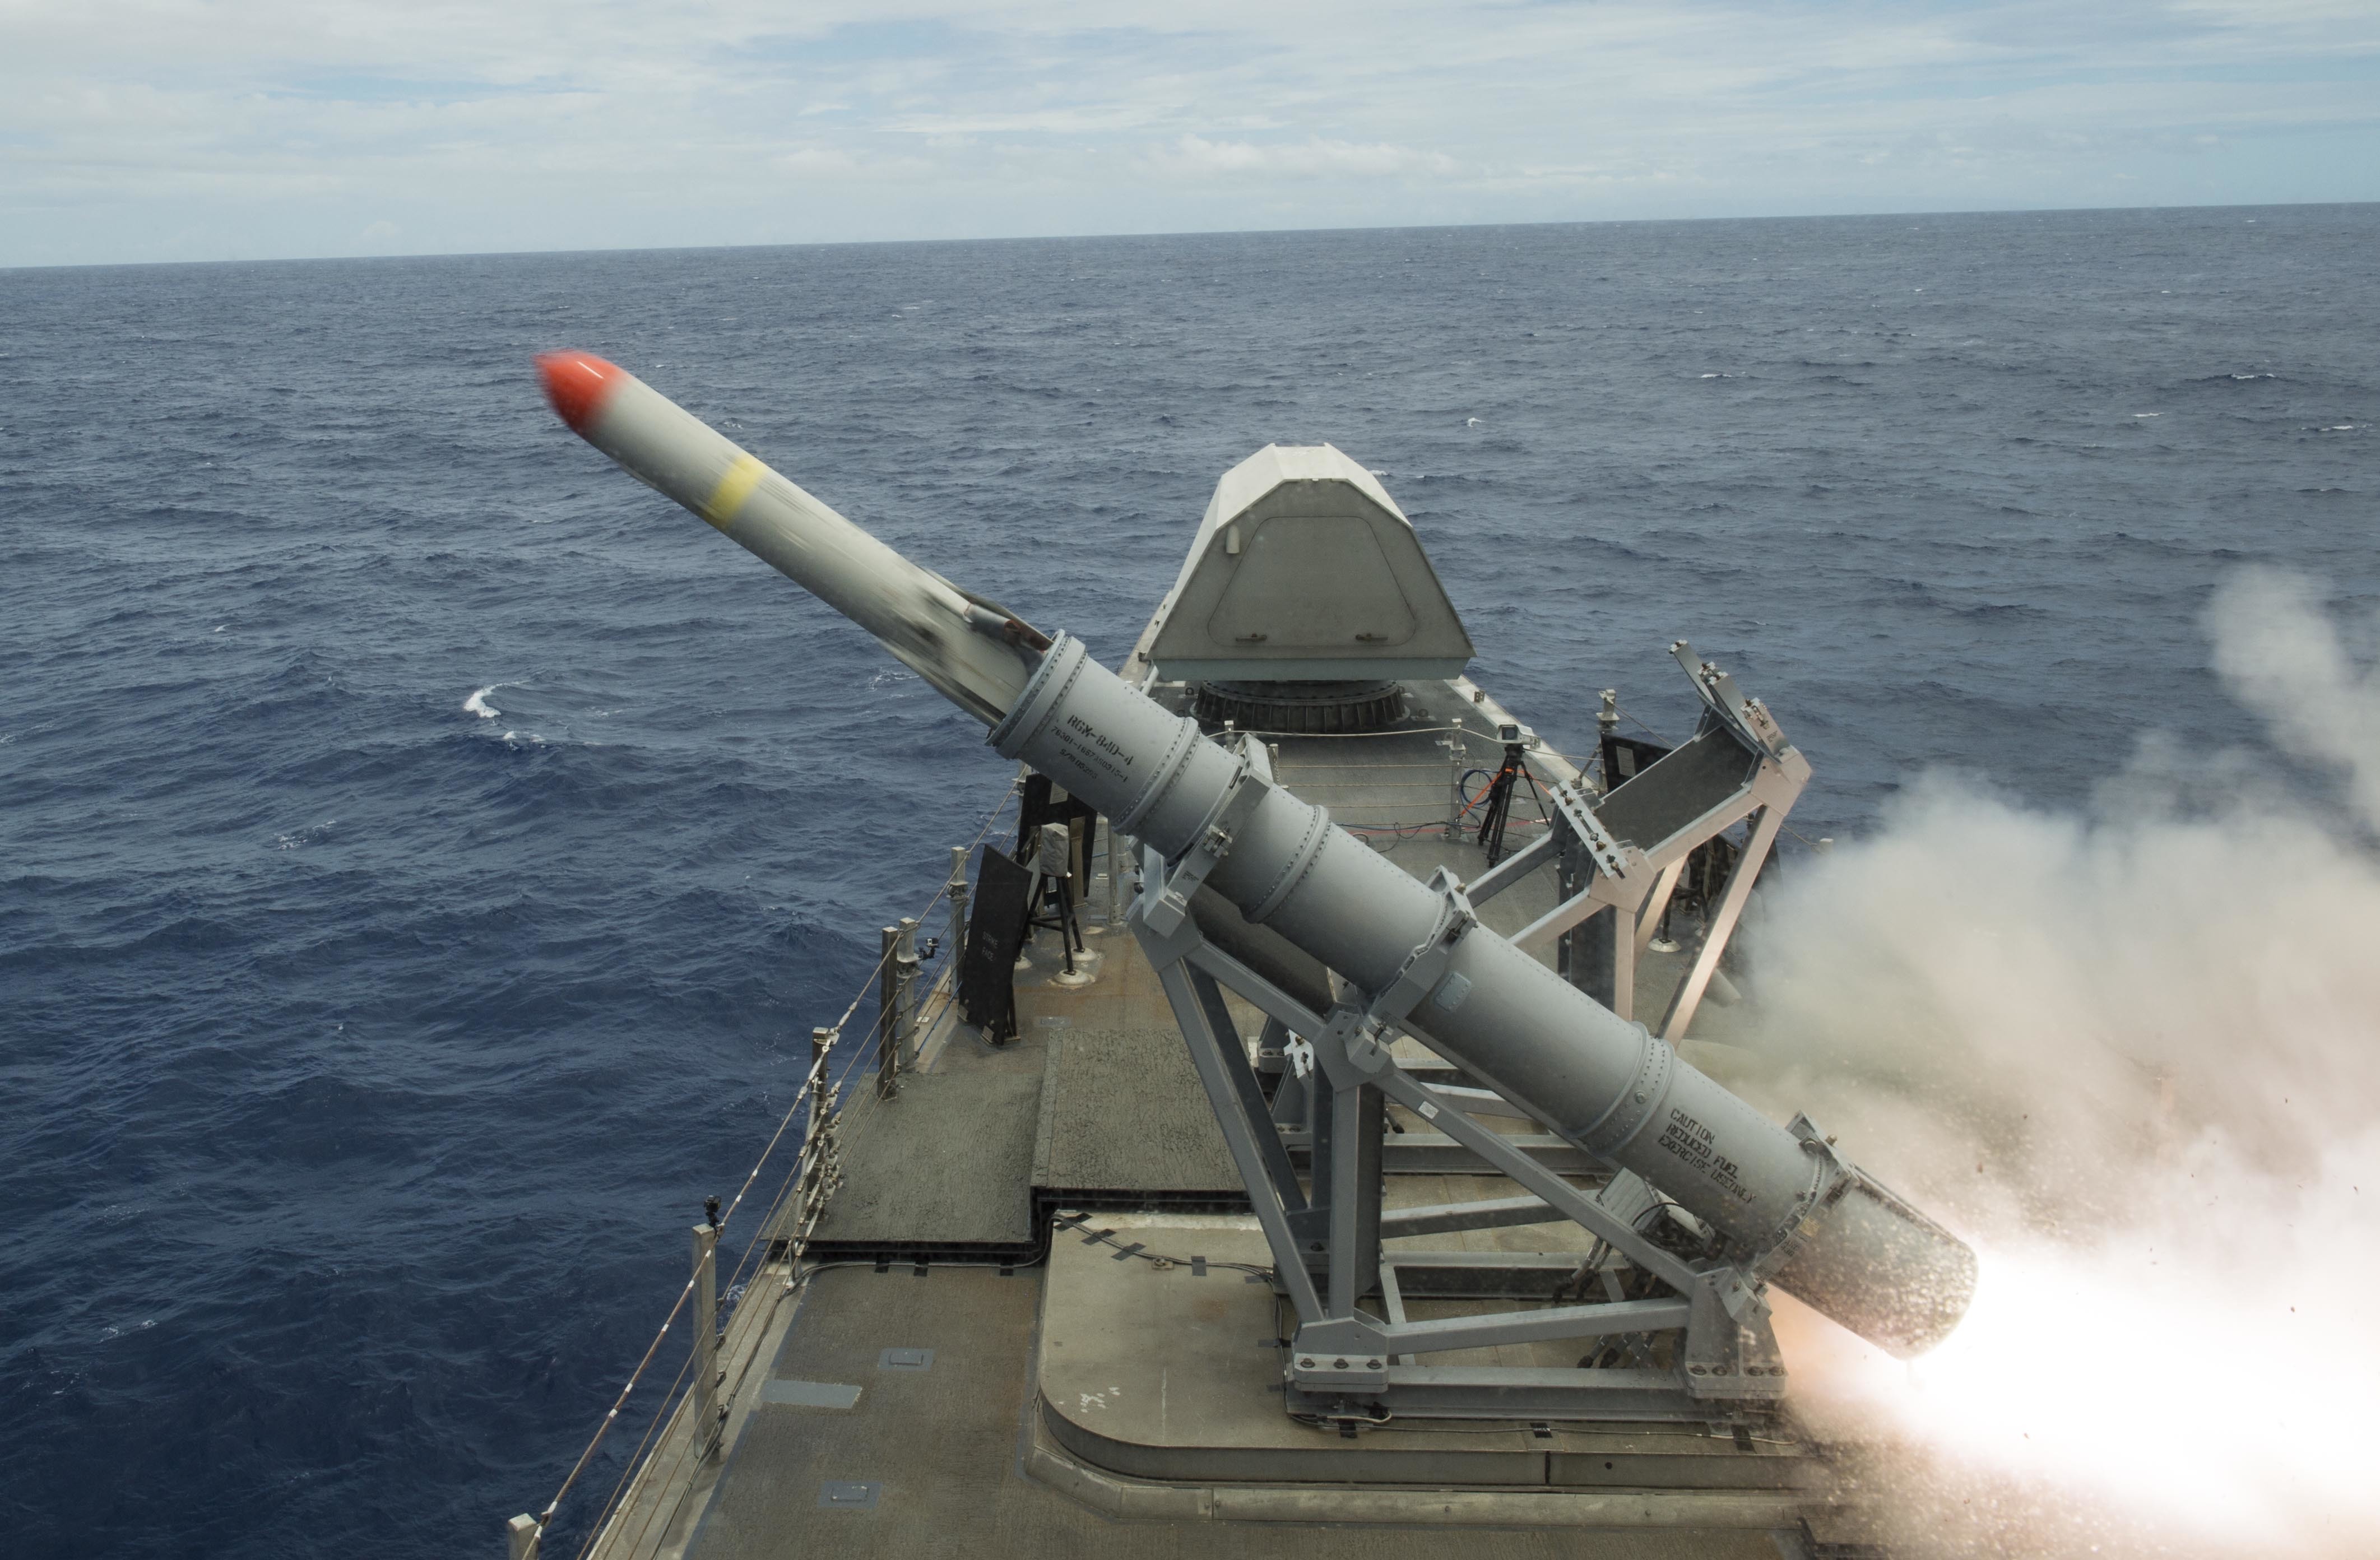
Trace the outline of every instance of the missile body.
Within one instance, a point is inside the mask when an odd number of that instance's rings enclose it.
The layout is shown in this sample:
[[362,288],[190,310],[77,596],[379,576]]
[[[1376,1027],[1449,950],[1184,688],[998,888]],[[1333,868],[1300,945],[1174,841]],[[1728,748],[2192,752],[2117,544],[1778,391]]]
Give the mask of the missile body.
[[1170,862],[1205,838],[1239,786],[1238,821],[1202,892],[1224,901],[1220,914],[1192,908],[1208,937],[1262,969],[1280,969],[1284,944],[1372,994],[1389,990],[1424,946],[1451,937],[1448,965],[1400,1023],[1555,1132],[1607,1163],[1631,1169],[1720,1233],[1727,1257],[1899,1355],[1921,1354],[1956,1326],[1973,1295],[1975,1258],[1964,1244],[1840,1157],[1813,1131],[1782,1128],[1508,941],[1474,924],[1447,924],[1448,901],[1330,822],[1326,812],[1272,785],[1200,732],[1099,665],[1068,635],[1050,642],[1008,615],[904,559],[622,370],[580,354],[540,358],[556,410],[591,442],[858,622],[947,695],[991,725],[990,744],[1053,779]]
[[892,654],[955,703],[990,723],[1005,712],[1031,673],[1042,637],[991,603],[981,601],[892,550],[624,369],[588,353],[544,354],[538,360],[550,400],[567,425],[639,479],[685,506],[873,634]]

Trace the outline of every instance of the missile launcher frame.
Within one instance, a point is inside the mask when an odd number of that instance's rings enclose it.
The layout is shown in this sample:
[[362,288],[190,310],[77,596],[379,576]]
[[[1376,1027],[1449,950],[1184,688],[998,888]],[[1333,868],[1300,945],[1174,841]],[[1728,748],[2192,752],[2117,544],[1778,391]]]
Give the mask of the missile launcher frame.
[[[1472,644],[1403,514],[1369,475],[1332,449],[1267,449],[1223,478],[1175,586],[1118,670],[903,559],[882,592],[858,572],[808,578],[819,519],[857,529],[691,420],[625,422],[576,380],[564,416],[597,445],[864,624],[1088,814],[1070,865],[1096,946],[1078,955],[1028,931],[1003,1034],[960,1022],[961,949],[1017,912],[954,871],[949,959],[925,976],[909,924],[890,929],[872,1055],[837,1067],[838,1032],[816,1036],[805,1146],[726,1326],[699,1330],[693,1384],[589,1536],[607,1558],[987,1548],[998,1553],[1422,1554],[1456,1526],[1498,1553],[1822,1554],[1855,1517],[1835,1458],[1795,1429],[1786,1367],[1767,1320],[1772,1280],[1897,1351],[1918,1352],[1957,1324],[1974,1273],[1966,1248],[1848,1163],[1806,1119],[1779,1129],[1690,1063],[1727,1023],[1705,1007],[1765,862],[1809,770],[1767,710],[1682,642],[1673,647],[1704,710],[1694,734],[1664,755],[1633,744],[1620,783],[1548,749],[1464,672]],[[1540,799],[1500,860],[1479,836],[1489,776]],[[784,487],[752,534],[720,495]],[[511,1525],[515,1555],[538,1553],[552,1506]],[[830,529],[828,554],[881,562]],[[697,1287],[717,1246],[696,1227]],[[1325,710],[1252,730],[1242,716]]]

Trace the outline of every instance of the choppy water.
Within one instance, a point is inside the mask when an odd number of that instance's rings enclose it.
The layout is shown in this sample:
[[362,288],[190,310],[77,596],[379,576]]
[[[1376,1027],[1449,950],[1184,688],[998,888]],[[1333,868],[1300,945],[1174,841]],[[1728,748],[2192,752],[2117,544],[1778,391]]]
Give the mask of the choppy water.
[[2197,615],[2228,564],[2274,560],[2374,599],[2380,206],[1282,235],[0,272],[0,1529],[13,1555],[492,1553],[503,1516],[542,1505],[674,1293],[699,1198],[739,1181],[824,1022],[873,963],[877,925],[924,898],[1006,776],[976,729],[813,601],[601,461],[542,407],[528,354],[575,345],[613,356],[905,550],[1114,657],[1171,578],[1216,476],[1263,441],[1330,440],[1377,469],[1415,518],[1480,647],[1481,679],[1574,751],[1606,683],[1654,728],[1682,730],[1688,695],[1662,647],[1685,634],[1764,695],[1818,768],[1797,827],[1849,834],[1918,766],[1964,765],[2050,804],[2080,799],[2152,728],[2204,744],[2251,736],[2209,673]]

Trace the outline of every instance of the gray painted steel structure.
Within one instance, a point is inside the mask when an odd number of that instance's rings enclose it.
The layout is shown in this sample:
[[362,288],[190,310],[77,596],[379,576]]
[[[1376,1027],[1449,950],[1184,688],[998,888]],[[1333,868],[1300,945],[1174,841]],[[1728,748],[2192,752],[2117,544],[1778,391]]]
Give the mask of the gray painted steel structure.
[[[1356,1158],[1379,1093],[1425,1115],[1551,1205],[1613,1242],[1684,1297],[1654,1304],[1665,1326],[1686,1311],[1688,1346],[1758,1354],[1761,1280],[1772,1280],[1847,1326],[1900,1354],[1921,1353],[1957,1324],[1973,1292],[1975,1259],[1962,1243],[1847,1162],[1804,1120],[1781,1128],[1677,1057],[1673,1048],[1548,970],[1521,947],[1480,925],[1461,883],[1415,881],[1269,779],[1258,745],[1233,754],[1092,660],[1076,639],[1048,640],[1007,611],[910,562],[621,369],[586,359],[603,373],[602,393],[561,410],[590,442],[860,623],[953,702],[992,723],[995,749],[1035,767],[1109,817],[1148,853],[1132,918],[1170,997],[1261,1215],[1301,1316],[1299,1384],[1317,1393],[1384,1387],[1395,1327],[1361,1316],[1353,1302],[1378,1276],[1353,1272],[1350,1252],[1378,1239],[1357,1228],[1358,1199],[1333,1200],[1328,1294],[1314,1293],[1286,1217],[1296,1183],[1267,1117],[1215,984],[1219,976],[1311,1043],[1334,1084],[1331,1169],[1342,1186],[1378,1171]],[[1390,1063],[1389,1040],[1406,1031],[1563,1139],[1658,1189],[1722,1237],[1719,1265],[1696,1269],[1643,1241],[1602,1208]],[[1798,764],[1765,711],[1679,647],[1708,709],[1702,733],[1663,764]],[[1298,999],[1276,980],[1282,943],[1347,983],[1334,1003]],[[1621,855],[1598,865],[1637,901],[1675,883],[1674,865]],[[1566,806],[1577,840],[1620,848],[1609,822]],[[1429,1348],[1457,1348],[1497,1334],[1429,1325]],[[1679,998],[1690,1008],[1711,973],[1700,961]],[[1754,845],[1764,851],[1782,808],[1768,804]],[[1419,1403],[1438,1383],[1410,1377],[1405,1398]],[[1560,1323],[1591,1334],[1602,1324],[1585,1313]],[[1730,924],[1742,900],[1731,892],[1719,915]]]
[[[1318,1044],[1330,1037],[1352,1065],[1398,1093],[1383,1031],[1405,1029],[1529,1116],[1605,1162],[1635,1172],[1725,1238],[1727,1252],[1748,1278],[1770,1277],[1862,1336],[1901,1354],[1922,1353],[1957,1324],[1972,1293],[1975,1262],[1966,1246],[1842,1159],[1816,1134],[1780,1127],[1677,1057],[1673,1048],[1559,978],[1519,947],[1479,925],[1460,884],[1419,884],[1261,773],[1261,757],[1235,756],[1092,660],[1080,642],[1062,635],[990,742],[1003,756],[1026,761],[1099,809],[1154,854],[1136,914],[1154,960],[1188,926],[1191,894],[1203,886],[1345,979],[1363,998],[1329,1015],[1268,1011]],[[1416,1094],[1402,1102],[1451,1121],[1461,1115]],[[1205,995],[1193,989],[1175,1008],[1203,1009]],[[1252,972],[1230,983],[1254,1000]]]

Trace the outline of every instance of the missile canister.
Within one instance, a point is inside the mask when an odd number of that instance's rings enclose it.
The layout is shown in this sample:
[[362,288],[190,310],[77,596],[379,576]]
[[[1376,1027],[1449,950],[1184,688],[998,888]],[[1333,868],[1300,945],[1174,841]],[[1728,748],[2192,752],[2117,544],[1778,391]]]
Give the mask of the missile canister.
[[[1264,935],[1283,940],[1369,993],[1386,990],[1422,945],[1443,934],[1445,901],[1305,803],[1242,768],[1238,758],[1090,659],[1078,640],[1043,636],[892,551],[621,369],[580,353],[540,359],[555,409],[589,441],[859,623],[955,702],[990,722],[995,750],[1033,766],[1111,818],[1119,830],[1171,861],[1204,836],[1235,784],[1259,788],[1205,885]],[[1633,1170],[1719,1232],[1730,1258],[1876,1343],[1906,1357],[1924,1352],[1956,1326],[1973,1295],[1976,1260],[1963,1243],[1842,1159],[1816,1133],[1780,1127],[1507,940],[1475,924],[1457,927],[1446,968],[1402,1023],[1552,1131],[1608,1163]],[[1237,916],[1199,917],[1208,935],[1228,947]]]

